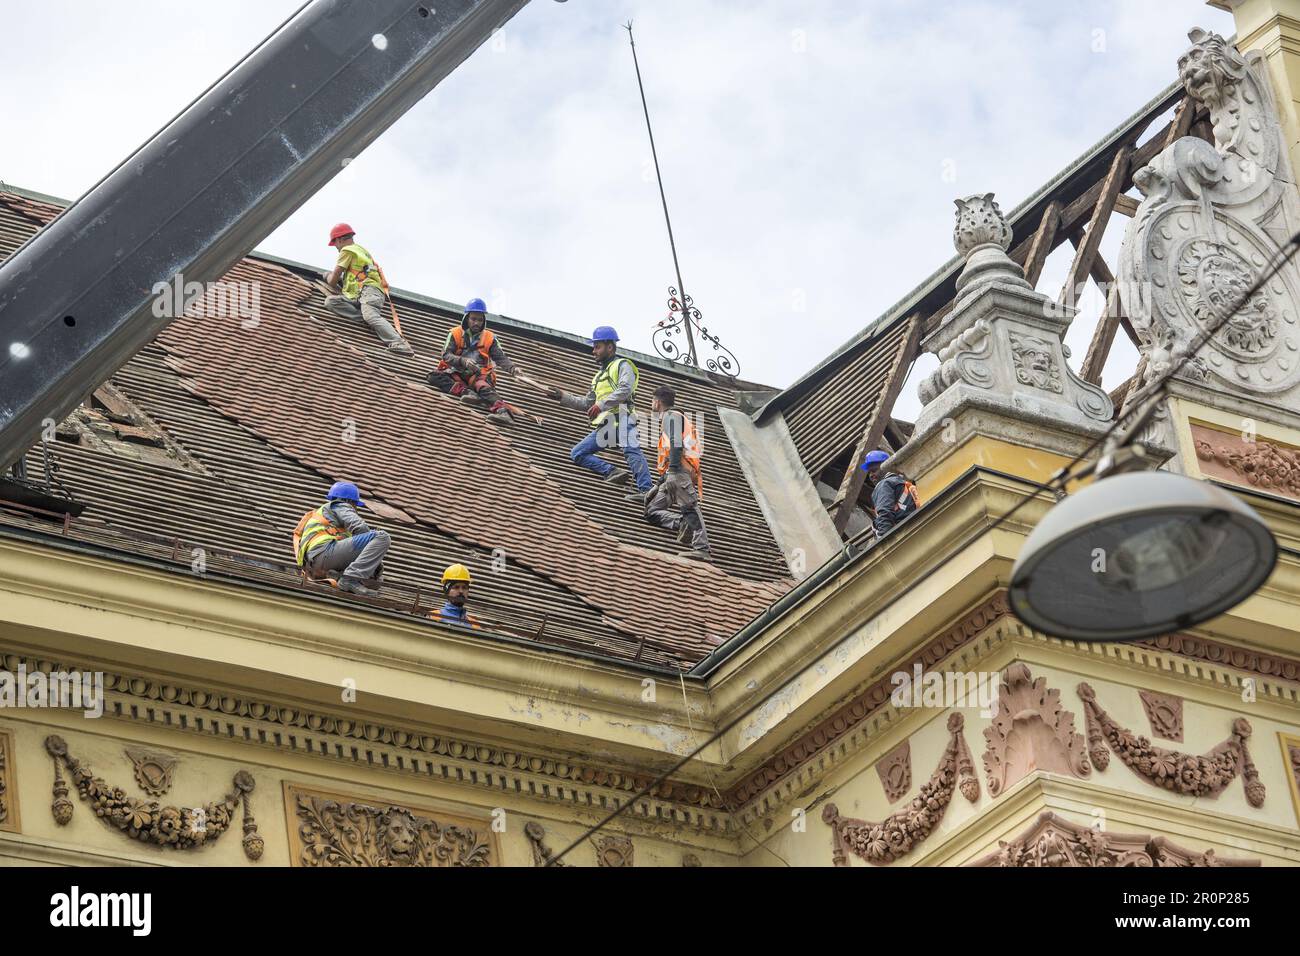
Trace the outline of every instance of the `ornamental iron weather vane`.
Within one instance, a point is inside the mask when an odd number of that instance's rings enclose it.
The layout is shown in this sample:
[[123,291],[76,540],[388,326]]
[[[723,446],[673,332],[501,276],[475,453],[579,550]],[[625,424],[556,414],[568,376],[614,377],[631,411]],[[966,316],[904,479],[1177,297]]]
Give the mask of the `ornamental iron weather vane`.
[[[704,357],[704,365],[709,371],[735,378],[740,372],[737,357],[702,325],[702,313],[694,306],[692,297],[686,292],[680,268],[642,80],[636,53],[631,21],[624,26],[628,32],[652,153],[675,269],[677,284],[669,287],[668,316],[658,322],[652,338],[656,351],[671,361],[696,368],[702,365],[697,351],[696,336],[712,346],[713,355]],[[679,338],[684,336],[685,349],[679,343]]]

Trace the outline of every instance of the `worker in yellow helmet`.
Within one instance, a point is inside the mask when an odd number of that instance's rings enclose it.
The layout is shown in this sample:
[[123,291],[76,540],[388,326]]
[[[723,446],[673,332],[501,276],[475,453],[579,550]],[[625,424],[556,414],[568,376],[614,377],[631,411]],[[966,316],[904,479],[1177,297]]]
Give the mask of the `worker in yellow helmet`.
[[478,624],[465,608],[471,583],[471,576],[467,567],[461,564],[452,564],[444,570],[441,581],[447,599],[437,618],[445,623],[476,628]]

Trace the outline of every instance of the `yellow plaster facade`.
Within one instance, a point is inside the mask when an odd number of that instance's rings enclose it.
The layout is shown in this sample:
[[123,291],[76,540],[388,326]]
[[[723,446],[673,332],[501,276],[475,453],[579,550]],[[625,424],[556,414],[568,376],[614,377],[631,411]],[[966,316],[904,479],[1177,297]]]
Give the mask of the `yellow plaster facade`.
[[[276,866],[307,864],[292,825],[303,820],[287,794],[307,790],[364,808],[377,821],[390,806],[477,830],[492,864],[533,866],[540,852],[525,827],[539,823],[551,855],[580,840],[564,862],[579,866],[626,858],[599,841],[630,840],[632,865],[830,865],[834,859],[831,830],[820,814],[833,802],[842,818],[879,822],[905,809],[934,772],[950,740],[948,720],[958,710],[979,793],[973,803],[957,792],[930,833],[893,865],[958,865],[980,858],[1027,830],[1044,810],[1083,825],[1164,837],[1188,851],[1279,865],[1300,864],[1300,805],[1280,741],[1300,737],[1300,669],[1286,679],[1277,660],[1299,661],[1293,623],[1300,615],[1300,559],[1288,548],[1267,588],[1197,635],[1241,653],[1241,663],[1143,645],[1073,645],[1030,632],[1006,612],[1004,589],[1021,540],[1053,503],[1044,493],[992,534],[986,527],[1032,486],[1004,472],[971,468],[888,540],[822,579],[809,595],[704,677],[685,677],[503,642],[453,629],[420,629],[328,602],[216,583],[26,542],[0,540],[0,648],[5,670],[57,666],[106,672],[106,708],[97,720],[70,709],[1,709],[0,728],[17,827],[0,831],[0,859],[10,862]],[[1018,663],[1057,692],[1078,736],[1088,737],[1078,684],[1091,683],[1103,708],[1122,726],[1166,749],[1204,755],[1226,739],[1239,716],[1251,723],[1250,752],[1267,795],[1261,807],[1249,805],[1240,774],[1215,797],[1181,795],[1156,787],[1111,754],[1108,767],[1082,776],[1037,768],[993,795],[984,764],[993,715],[975,707],[895,707],[889,698],[891,674],[912,672],[914,658],[932,670],[995,675]],[[174,850],[133,839],[94,816],[64,769],[74,813],[66,824],[56,823],[51,804],[54,764],[45,741],[62,737],[69,755],[131,798],[187,809],[222,799],[241,770],[255,781],[247,801],[265,852],[248,860],[236,811],[229,829],[208,846]],[[1182,700],[1183,741],[1154,738],[1138,695],[1144,689]],[[126,749],[175,758],[172,790],[152,798],[136,784]],[[582,834],[720,729],[721,738],[590,839]],[[889,801],[876,765],[904,741],[910,750],[910,786]],[[1300,533],[1295,506],[1246,493],[1285,543]],[[1020,729],[1042,744],[1039,726]],[[847,865],[870,865],[849,853]]]
[[[919,479],[926,506],[877,548],[835,556],[737,647],[689,677],[448,627],[416,627],[403,617],[272,589],[214,581],[57,542],[0,536],[0,672],[100,671],[105,677],[104,714],[94,719],[73,708],[0,707],[0,862],[15,864],[303,866],[340,860],[330,821],[345,812],[365,831],[356,862],[428,865],[430,841],[447,850],[446,860],[536,867],[573,844],[566,866],[968,865],[1015,843],[1049,813],[1101,841],[1134,834],[1152,854],[1171,844],[1190,856],[1300,866],[1300,704],[1300,510],[1295,501],[1237,482],[1225,483],[1260,512],[1282,547],[1270,581],[1244,604],[1189,634],[1138,644],[1079,645],[1032,632],[1010,616],[1004,592],[1022,541],[1055,502],[1041,492],[1008,523],[989,527],[1068,460],[994,435],[976,434]],[[1245,48],[1266,50],[1293,159],[1300,142],[1300,0],[1248,0],[1232,4]],[[1250,753],[1212,793],[1187,793],[1155,784],[1088,726],[1089,698],[1119,727],[1165,751],[1210,759],[1237,733]],[[78,791],[77,767],[123,793],[104,797],[151,821],[150,802],[174,808],[192,846],[177,848],[134,837],[98,815]],[[923,673],[975,675],[1007,687],[995,707],[896,702],[890,692],[919,666]],[[1235,432],[1241,419],[1180,399],[1172,404],[1181,459],[1195,476],[1194,425]],[[146,751],[171,768],[166,789],[150,794],[126,751]],[[999,712],[1008,695],[1040,681],[1052,704]],[[1260,421],[1259,437],[1300,448],[1297,430]],[[217,807],[231,793],[229,819],[204,809],[205,840],[193,841],[195,809]],[[918,816],[917,796],[942,767],[937,804]],[[1179,719],[1152,718],[1144,692]],[[875,852],[894,839],[895,860]]]

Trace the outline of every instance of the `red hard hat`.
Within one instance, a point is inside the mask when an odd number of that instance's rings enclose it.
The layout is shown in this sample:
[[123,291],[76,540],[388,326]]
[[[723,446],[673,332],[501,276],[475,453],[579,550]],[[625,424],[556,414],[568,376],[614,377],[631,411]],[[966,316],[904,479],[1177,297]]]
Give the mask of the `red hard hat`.
[[352,235],[356,232],[351,226],[346,223],[338,223],[331,229],[330,236],[330,244],[341,237]]

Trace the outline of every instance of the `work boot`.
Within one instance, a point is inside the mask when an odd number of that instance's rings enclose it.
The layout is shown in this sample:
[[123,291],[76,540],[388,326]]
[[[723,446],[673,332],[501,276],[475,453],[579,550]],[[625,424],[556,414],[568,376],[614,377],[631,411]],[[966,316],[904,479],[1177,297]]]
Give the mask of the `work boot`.
[[655,489],[651,489],[644,492],[637,490],[624,495],[625,500],[635,502],[645,505]]
[[477,393],[466,390],[460,397],[462,402],[473,405],[477,405],[482,404],[482,401]]
[[403,341],[391,343],[387,346],[388,350],[396,354],[407,356],[414,356],[414,348],[408,343]]
[[504,425],[514,425],[514,418],[504,408],[487,415],[488,420]]
[[360,580],[354,577],[344,576],[338,581],[338,589],[344,592],[371,597],[376,596],[378,592],[363,585]]
[[709,549],[692,549],[678,553],[677,557],[708,562],[713,561]]
[[622,484],[631,476],[628,470],[616,467],[607,475],[603,479],[604,482],[612,484]]

